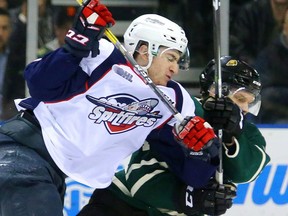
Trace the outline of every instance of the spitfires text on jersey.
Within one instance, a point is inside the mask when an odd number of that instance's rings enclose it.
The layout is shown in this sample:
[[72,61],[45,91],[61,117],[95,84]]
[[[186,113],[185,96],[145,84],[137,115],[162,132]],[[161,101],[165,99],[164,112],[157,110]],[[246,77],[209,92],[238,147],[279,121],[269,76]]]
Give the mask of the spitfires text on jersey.
[[131,95],[127,94],[122,94],[120,95],[112,95],[108,97],[102,98],[96,98],[90,95],[86,95],[86,98],[91,102],[96,105],[89,115],[89,119],[94,120],[94,123],[99,124],[104,123],[107,130],[110,134],[121,133],[125,132],[139,126],[147,127],[151,127],[158,119],[163,117],[158,115],[159,111],[153,111],[154,107],[160,102],[157,99],[153,98],[146,99],[141,101]]

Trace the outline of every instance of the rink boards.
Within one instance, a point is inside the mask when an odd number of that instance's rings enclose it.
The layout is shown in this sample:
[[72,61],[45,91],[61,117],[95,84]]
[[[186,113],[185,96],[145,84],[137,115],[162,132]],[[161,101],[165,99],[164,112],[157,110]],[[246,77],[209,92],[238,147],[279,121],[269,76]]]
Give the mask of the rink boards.
[[[271,161],[258,178],[252,183],[238,185],[237,197],[234,201],[233,207],[227,211],[225,215],[232,216],[241,216],[245,215],[262,216],[288,216],[288,126],[281,127],[269,128],[264,127],[260,129],[267,142],[266,150],[271,157]],[[67,179],[67,189],[65,197],[64,216],[75,216],[79,210],[87,203],[93,190],[70,179]]]

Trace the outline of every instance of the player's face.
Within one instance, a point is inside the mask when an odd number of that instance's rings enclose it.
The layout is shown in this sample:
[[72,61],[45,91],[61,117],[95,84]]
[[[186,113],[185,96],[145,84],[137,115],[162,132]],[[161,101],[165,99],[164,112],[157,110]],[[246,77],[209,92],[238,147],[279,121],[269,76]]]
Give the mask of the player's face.
[[229,95],[228,97],[230,97],[233,102],[238,105],[241,110],[246,114],[249,112],[249,103],[250,105],[253,101],[254,103],[255,98],[253,94],[248,92],[244,90],[245,91],[239,91]]
[[10,21],[8,17],[3,15],[0,15],[0,51],[2,52],[5,48],[6,44],[7,46],[8,41],[11,31]]
[[7,9],[8,7],[8,0],[0,0],[0,8],[4,8]]
[[148,74],[152,81],[157,85],[159,85],[166,86],[168,81],[172,79],[174,77],[173,76],[177,75],[179,71],[179,67],[178,63],[180,58],[180,52],[174,49],[168,49],[163,47],[161,48],[160,48],[157,56],[153,58],[152,64],[151,65],[148,70]]
[[[255,100],[255,96],[251,93],[244,89],[240,88],[238,89],[230,89],[230,92],[227,97],[228,97],[242,110],[244,114],[247,114],[249,111],[249,105],[251,105]],[[210,92],[210,96],[215,97],[215,90],[214,86],[212,86],[209,92]]]
[[286,6],[287,6],[288,2],[288,0],[272,0],[272,2],[276,5],[283,6],[281,5]]

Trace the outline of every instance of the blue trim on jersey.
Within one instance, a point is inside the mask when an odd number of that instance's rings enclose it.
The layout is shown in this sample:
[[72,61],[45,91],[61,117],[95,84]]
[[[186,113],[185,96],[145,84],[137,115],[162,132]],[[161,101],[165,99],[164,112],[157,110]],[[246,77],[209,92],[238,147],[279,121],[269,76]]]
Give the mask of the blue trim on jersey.
[[32,98],[28,98],[24,100],[23,100],[19,103],[19,107],[20,106],[29,110],[33,110],[37,107],[40,102],[39,100]]
[[179,112],[181,113],[182,112],[183,102],[183,96],[180,86],[174,81],[170,81],[172,80],[168,81],[167,86],[168,87],[173,88],[175,92],[176,96],[175,98],[176,106],[175,106],[178,111]]
[[[88,87],[90,87],[98,81],[111,67],[111,65],[118,64],[122,64],[127,65],[127,61],[123,55],[118,49],[114,48],[114,49],[110,56],[100,65],[92,72],[91,76],[88,81]],[[94,72],[97,71],[96,73]]]
[[43,57],[41,61],[35,61],[29,64],[25,70],[25,76],[29,89],[30,94],[32,98],[21,101],[19,105],[25,108],[33,110],[41,101],[48,102],[54,102],[66,100],[84,92],[87,90],[87,80],[88,82],[88,88],[94,84],[110,69],[112,64],[127,64],[126,60],[119,50],[115,48],[109,57],[100,65],[94,70],[90,77],[85,73],[79,65],[82,59],[83,58],[76,57],[69,53],[64,48],[60,48]]
[[89,77],[82,69],[79,65],[82,59],[74,56],[62,48],[57,49],[59,50],[54,51],[43,57],[41,61],[35,61],[29,64],[26,68],[24,72],[24,76],[27,82],[27,83],[31,97],[40,101],[49,102],[65,100],[66,99],[82,92],[85,90],[85,83]]

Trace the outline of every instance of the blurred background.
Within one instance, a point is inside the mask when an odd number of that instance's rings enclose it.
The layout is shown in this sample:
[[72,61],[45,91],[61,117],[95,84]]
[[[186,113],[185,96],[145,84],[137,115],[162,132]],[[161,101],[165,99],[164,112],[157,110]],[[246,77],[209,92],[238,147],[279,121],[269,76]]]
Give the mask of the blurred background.
[[[222,0],[220,9],[221,31],[221,55],[230,55],[240,58],[255,67],[260,74],[263,87],[261,94],[262,98],[262,105],[258,117],[249,119],[260,127],[265,136],[272,160],[271,164],[253,185],[248,184],[240,187],[240,192],[233,215],[239,215],[244,213],[244,205],[255,212],[247,215],[288,215],[288,183],[286,151],[280,153],[277,149],[288,149],[288,143],[284,138],[288,131],[288,34],[288,0]],[[28,96],[23,75],[23,70],[28,63],[63,45],[65,34],[72,24],[78,5],[75,0],[0,0],[0,119],[2,120],[12,117],[15,113],[14,99]],[[182,71],[175,79],[185,87],[191,95],[199,96],[199,74],[205,66],[214,56],[213,31],[213,10],[212,1],[194,0],[102,0],[112,13],[117,23],[110,29],[122,43],[124,33],[131,21],[140,15],[148,13],[156,13],[164,16],[174,21],[184,28],[189,41],[190,59],[190,71]],[[75,215],[75,212],[87,202],[92,190],[68,178],[68,188],[65,203],[65,215]],[[256,197],[260,194],[260,198]]]
[[[221,55],[231,55],[246,61],[257,69],[261,76],[263,86],[262,93],[262,107],[258,117],[250,119],[258,124],[288,124],[288,101],[286,97],[288,93],[288,74],[287,70],[288,54],[288,15],[287,10],[288,0],[226,0],[221,2],[220,12],[221,30],[221,38],[220,43]],[[9,15],[9,20],[0,19],[1,30],[0,37],[0,107],[1,120],[14,116],[15,111],[13,99],[28,96],[23,77],[23,70],[28,63],[52,50],[56,49],[63,44],[65,35],[72,23],[74,14],[79,6],[75,0],[0,0],[1,18],[7,10]],[[181,72],[175,79],[185,87],[191,95],[199,96],[199,73],[214,56],[213,33],[213,10],[212,1],[192,0],[102,0],[103,4],[107,5],[116,20],[116,24],[111,30],[122,43],[124,33],[131,21],[140,15],[147,13],[156,13],[164,16],[174,21],[184,28],[189,41],[190,59],[190,70]]]

